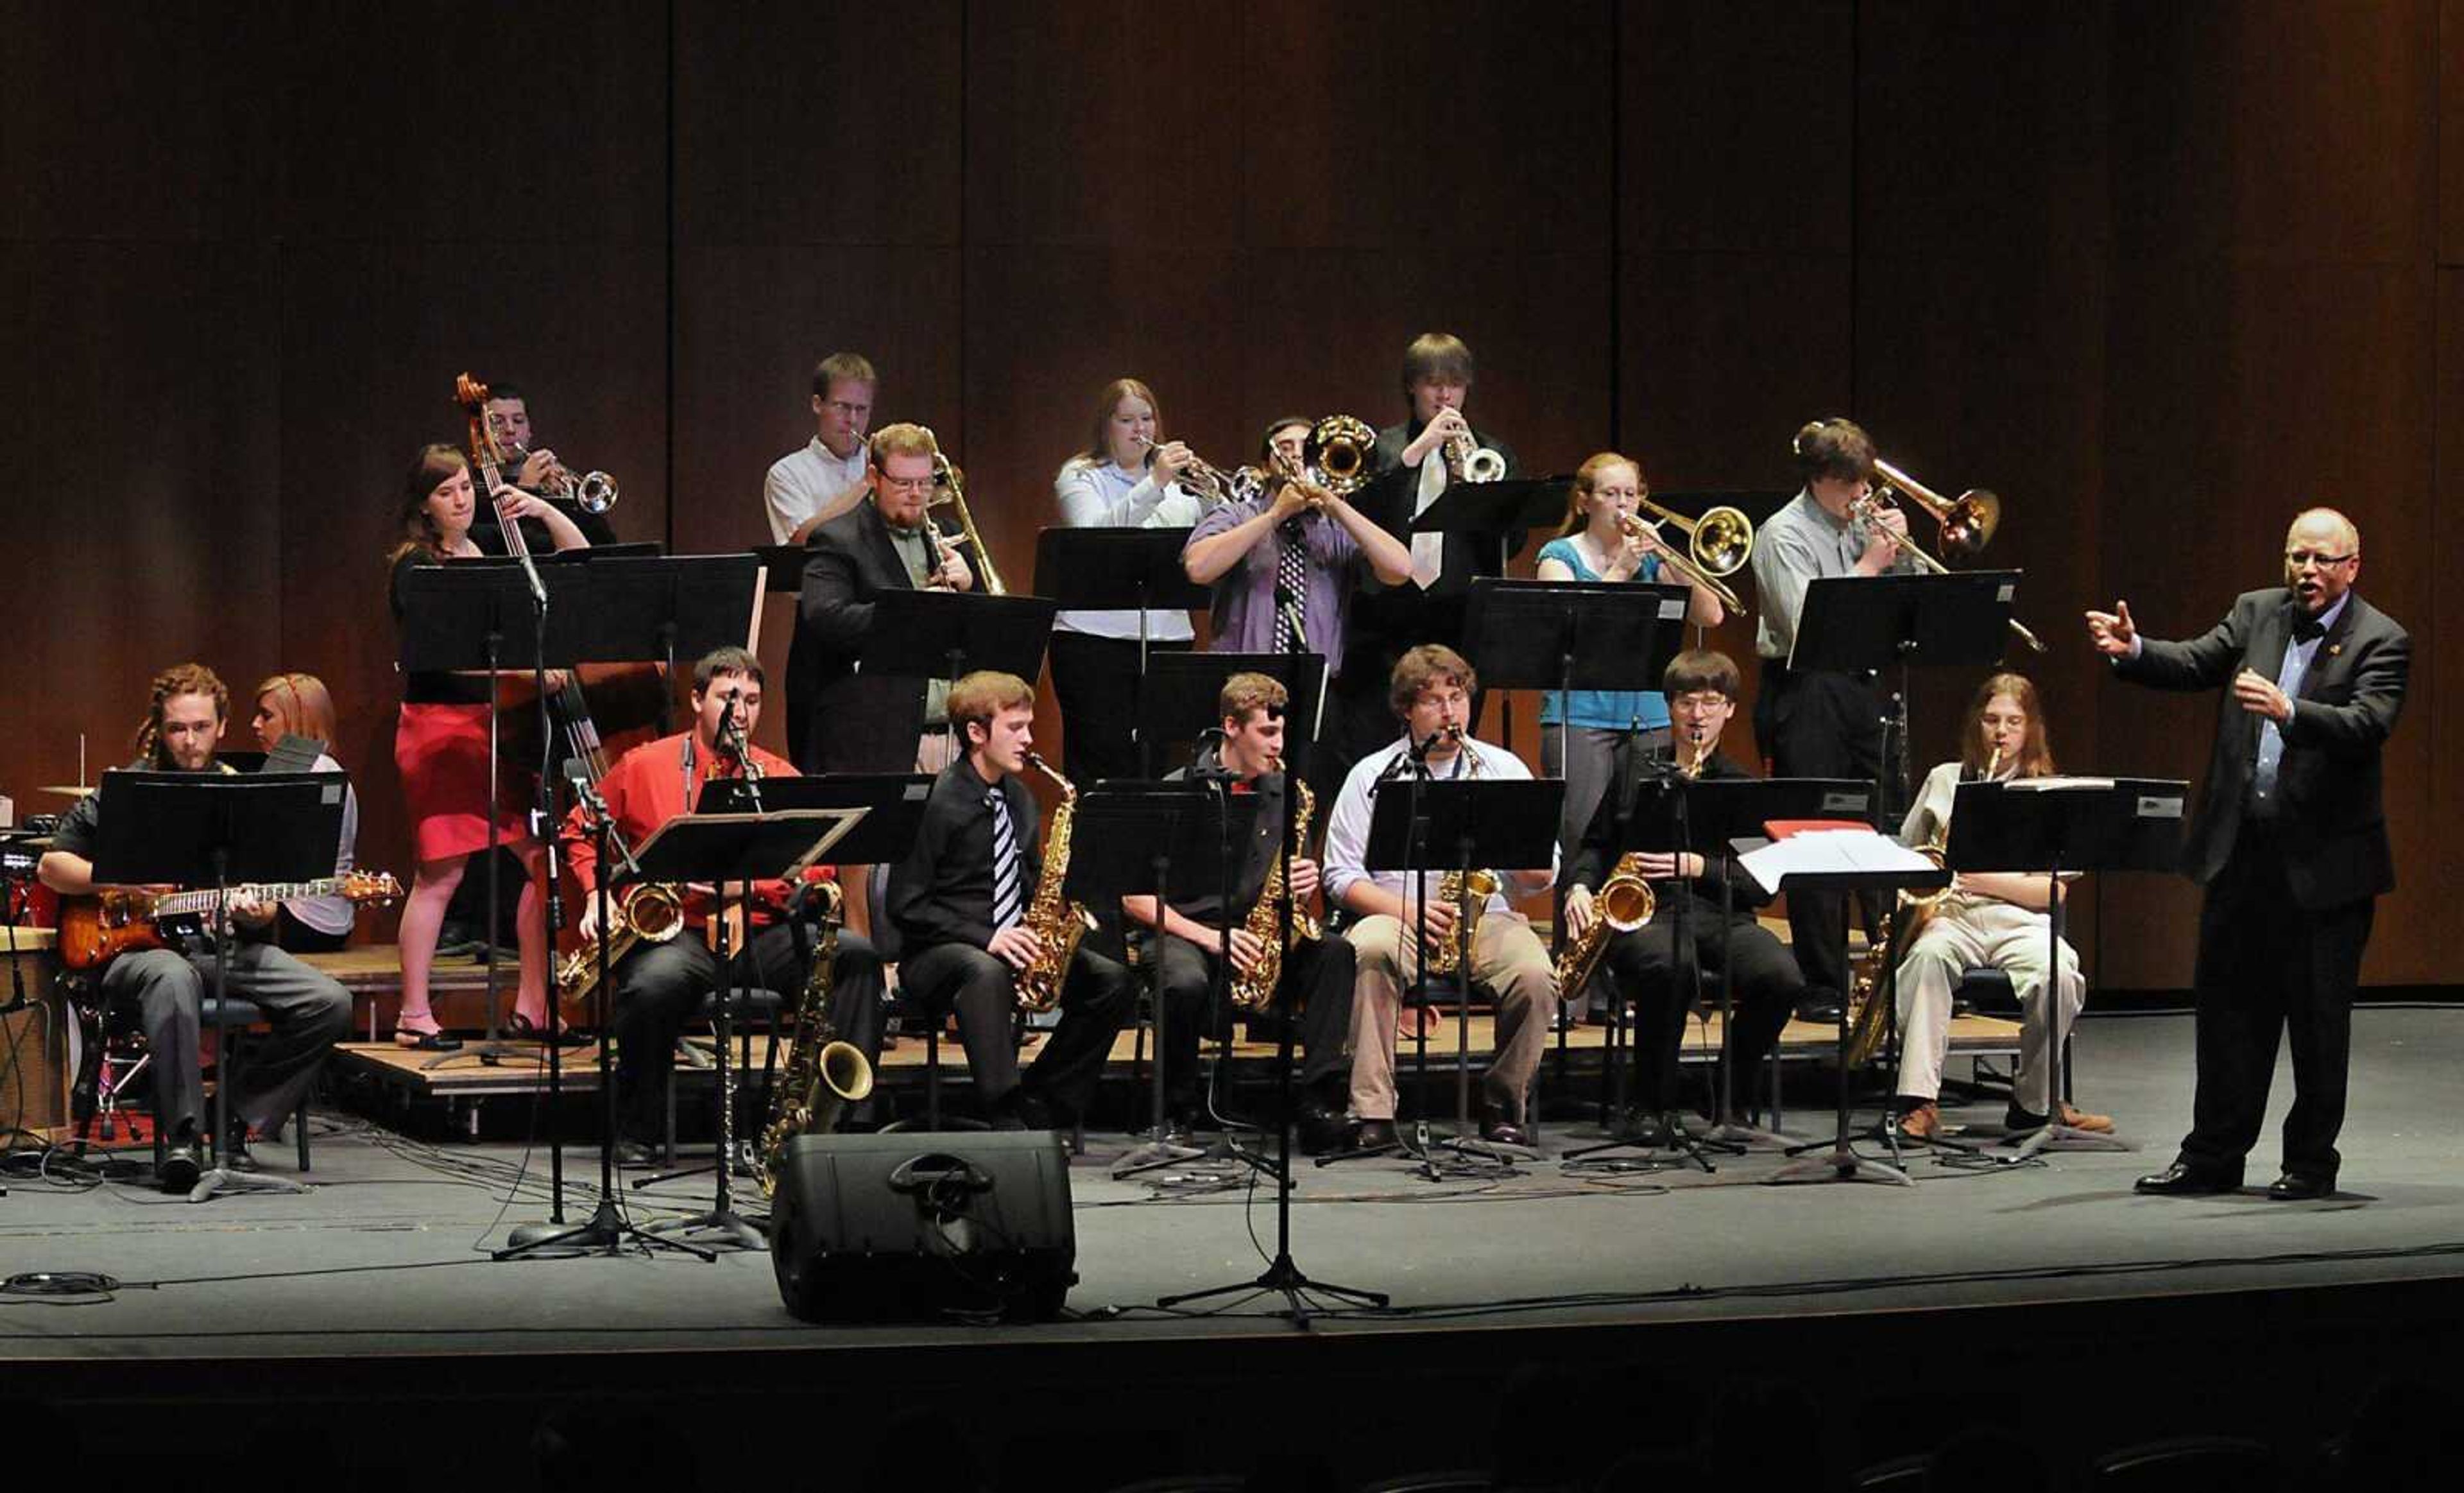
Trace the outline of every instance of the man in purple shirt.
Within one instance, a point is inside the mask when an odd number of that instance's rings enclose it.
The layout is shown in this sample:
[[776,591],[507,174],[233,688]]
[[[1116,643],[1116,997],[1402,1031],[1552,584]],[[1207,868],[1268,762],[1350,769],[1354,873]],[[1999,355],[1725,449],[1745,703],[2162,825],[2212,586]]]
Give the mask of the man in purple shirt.
[[1339,666],[1348,601],[1358,586],[1357,565],[1365,560],[1381,582],[1396,586],[1410,577],[1411,553],[1397,539],[1344,501],[1299,477],[1302,446],[1311,422],[1296,415],[1273,421],[1260,443],[1268,475],[1266,489],[1251,500],[1222,503],[1199,519],[1183,551],[1184,569],[1193,581],[1214,587],[1214,650],[1276,654],[1297,648],[1327,657],[1331,669]]

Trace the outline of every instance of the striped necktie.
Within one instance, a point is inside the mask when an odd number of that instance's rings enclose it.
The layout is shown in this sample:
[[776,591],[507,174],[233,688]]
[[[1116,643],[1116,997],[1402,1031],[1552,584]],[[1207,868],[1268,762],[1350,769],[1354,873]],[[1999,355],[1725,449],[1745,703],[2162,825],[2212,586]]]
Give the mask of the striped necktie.
[[1005,796],[997,786],[986,792],[985,802],[993,817],[993,874],[992,926],[996,932],[1015,925],[1021,920],[1021,902],[1018,852]]

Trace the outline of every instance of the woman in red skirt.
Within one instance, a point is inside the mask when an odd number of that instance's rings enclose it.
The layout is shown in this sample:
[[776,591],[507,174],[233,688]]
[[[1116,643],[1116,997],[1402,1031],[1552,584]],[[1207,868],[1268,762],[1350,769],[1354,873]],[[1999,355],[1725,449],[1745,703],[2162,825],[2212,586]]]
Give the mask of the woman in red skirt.
[[[394,751],[413,829],[416,873],[399,926],[404,992],[394,1038],[402,1046],[433,1051],[450,1050],[461,1044],[444,1034],[429,1003],[429,977],[445,911],[472,856],[489,847],[493,807],[497,839],[519,856],[529,874],[518,903],[519,990],[512,1024],[517,1035],[540,1034],[548,1030],[548,958],[540,883],[544,850],[526,834],[521,808],[489,778],[488,707],[495,682],[485,673],[407,673]],[[399,512],[402,541],[391,554],[390,599],[397,624],[402,616],[402,577],[410,568],[445,564],[483,553],[469,536],[477,502],[470,462],[452,446],[431,443],[412,462]],[[546,525],[558,550],[583,546],[588,543],[572,522],[541,499],[507,486],[494,495],[504,523],[533,517]],[[550,688],[561,682],[551,671]]]

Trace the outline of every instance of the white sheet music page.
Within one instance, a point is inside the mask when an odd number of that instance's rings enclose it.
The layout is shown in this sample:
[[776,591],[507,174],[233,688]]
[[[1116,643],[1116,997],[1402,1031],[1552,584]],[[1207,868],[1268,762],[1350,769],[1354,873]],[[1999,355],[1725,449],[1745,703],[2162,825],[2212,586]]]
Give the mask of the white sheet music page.
[[1869,871],[1932,871],[1932,861],[1893,838],[1868,829],[1805,831],[1743,856],[1740,862],[1768,894],[1779,892],[1783,880],[1792,875]]

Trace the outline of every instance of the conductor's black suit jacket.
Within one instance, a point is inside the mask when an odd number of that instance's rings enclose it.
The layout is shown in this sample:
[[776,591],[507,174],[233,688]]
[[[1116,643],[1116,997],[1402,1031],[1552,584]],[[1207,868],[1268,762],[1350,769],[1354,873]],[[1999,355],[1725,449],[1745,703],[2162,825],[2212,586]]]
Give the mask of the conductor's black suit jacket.
[[[2298,906],[2313,911],[2354,902],[2393,889],[2394,874],[2382,800],[2382,748],[2402,708],[2409,672],[2409,637],[2402,627],[2352,591],[2299,684],[2292,718],[2282,725],[2275,822],[2287,882]],[[2287,588],[2245,592],[2218,625],[2195,639],[2165,642],[2144,636],[2139,657],[2115,662],[2118,675],[2132,681],[2173,690],[2223,689],[2210,765],[2185,845],[2184,872],[2206,885],[2224,869],[2248,813],[2263,717],[2241,708],[2228,686],[2243,667],[2274,682],[2290,644],[2296,605]]]
[[912,769],[923,725],[929,680],[923,677],[867,674],[856,669],[873,627],[876,599],[885,591],[916,590],[877,506],[869,499],[812,531],[800,593],[799,617],[787,665],[790,757],[805,772],[847,771],[901,772]]

